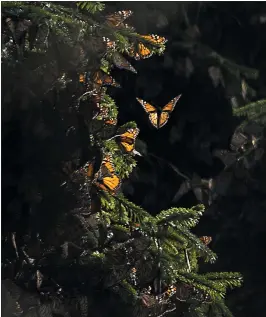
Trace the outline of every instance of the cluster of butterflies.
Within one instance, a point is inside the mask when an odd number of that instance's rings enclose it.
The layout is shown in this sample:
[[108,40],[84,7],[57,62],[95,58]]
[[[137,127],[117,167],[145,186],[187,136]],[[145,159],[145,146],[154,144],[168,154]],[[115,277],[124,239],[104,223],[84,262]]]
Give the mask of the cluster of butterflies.
[[[151,35],[140,35],[138,43],[134,43],[129,46],[126,50],[127,55],[137,60],[148,58],[153,55],[153,51],[149,48],[149,44],[158,45],[163,45],[168,41],[163,37],[153,34]],[[128,28],[128,25],[124,24],[124,21],[130,17],[134,12],[130,10],[122,10],[106,16],[105,18],[108,25],[114,27],[123,27]],[[108,49],[114,50],[116,45],[114,41],[107,40],[106,43]],[[144,41],[146,43],[143,43],[143,39]]]
[[[113,195],[117,193],[120,188],[121,184],[121,178],[117,175],[112,156],[110,153],[103,155],[103,159],[101,163],[100,168],[97,172],[95,171],[96,159],[94,159],[90,162],[86,163],[82,169],[83,173],[90,183],[94,184],[98,188],[105,191],[109,192]],[[125,152],[129,154],[133,152],[135,145],[135,141],[139,132],[138,128],[134,128],[127,128],[124,132],[116,136],[117,141],[120,146]]]
[[111,154],[105,154],[101,163],[100,167],[98,171],[95,171],[96,161],[95,157],[91,162],[88,162],[81,170],[88,181],[89,183],[93,184],[98,188],[102,190],[110,192],[112,194],[116,193],[119,189],[121,185],[121,180],[117,174],[115,170],[115,168]]
[[[84,74],[79,74],[79,79],[80,83],[86,84],[91,91],[91,98],[96,108],[94,118],[99,115],[103,115],[104,110],[100,105],[103,95],[101,87],[106,86],[111,86],[117,88],[121,87],[119,83],[111,76],[101,69],[93,73],[88,72]],[[167,42],[166,38],[153,34],[149,35],[139,35],[138,40],[132,43],[126,48],[125,53],[136,60],[144,59],[153,55],[153,52],[149,46],[156,46],[161,47]],[[155,107],[149,103],[141,99],[137,98],[138,101],[142,106],[148,115],[150,123],[157,129],[163,127],[169,119],[170,115],[174,109],[177,102],[181,96],[180,94],[164,106],[163,108]],[[103,40],[106,45],[106,59],[111,58],[112,63],[118,68],[127,70],[137,74],[135,69],[116,49],[116,42],[104,37]],[[128,27],[124,23],[125,20],[130,17],[133,13],[130,9],[116,12],[105,17],[107,24],[115,28],[120,27]],[[107,120],[106,124],[112,125],[116,125],[116,120]]]
[[[204,303],[210,302],[211,299],[209,295],[195,288],[191,285],[184,283],[177,283],[168,287],[166,291],[161,294],[157,295],[151,295],[151,288],[147,289],[143,293],[141,297],[142,304],[146,307],[151,308],[155,306],[171,303],[170,299],[174,296],[177,300],[181,302],[185,302],[192,299],[198,302],[206,302]],[[173,310],[176,308],[175,304]]]

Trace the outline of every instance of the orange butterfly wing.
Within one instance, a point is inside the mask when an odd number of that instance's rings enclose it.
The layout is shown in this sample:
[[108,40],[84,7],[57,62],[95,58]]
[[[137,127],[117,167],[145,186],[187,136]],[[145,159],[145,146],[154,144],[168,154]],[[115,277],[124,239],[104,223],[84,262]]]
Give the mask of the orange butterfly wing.
[[159,128],[158,125],[158,114],[157,112],[155,113],[150,113],[149,115],[149,119],[152,125],[157,129]]
[[107,50],[111,50],[115,49],[116,45],[115,41],[111,41],[109,38],[103,37],[103,41],[107,44],[106,45]]
[[210,236],[203,236],[199,238],[205,245],[209,245],[212,240],[212,237]]
[[159,119],[158,128],[159,128],[163,127],[168,121],[170,116],[168,112],[163,112],[159,115]]
[[95,183],[97,187],[106,191],[110,191],[113,194],[118,190],[121,184],[121,180],[120,179],[115,173],[115,169],[112,161],[112,157],[108,154],[104,159],[102,163],[98,177]]
[[85,83],[85,78],[84,74],[79,74],[79,82],[81,83]]
[[142,35],[142,39],[143,37],[144,39],[149,41],[154,44],[158,44],[162,45],[166,43],[167,41],[167,39],[163,37],[161,37],[157,35],[151,34],[153,35]]
[[106,125],[116,125],[117,123],[117,119],[109,119],[104,122]]
[[103,83],[102,77],[100,71],[99,71],[95,72],[95,74],[93,75],[93,79],[94,83],[99,84],[97,85],[102,85]]
[[138,98],[136,98],[137,100],[142,106],[146,112],[147,113],[149,114],[149,119],[152,125],[156,128],[158,128],[158,116],[157,109],[155,107],[143,100]]
[[118,88],[121,88],[120,84],[117,83],[114,79],[114,78],[106,74],[103,77],[103,84],[111,86]]
[[134,44],[130,46],[127,52],[129,56],[134,58],[136,60],[140,60],[141,58],[143,59],[148,58],[153,54],[149,48],[142,43],[138,43],[136,49]]
[[92,179],[94,176],[94,161],[93,161],[89,162],[89,163],[85,165],[85,172],[86,170],[85,174],[88,178]]
[[106,85],[115,87],[119,88],[121,87],[112,77],[107,74],[106,74],[101,71],[97,71],[93,76],[93,81],[98,85]]
[[146,112],[147,113],[149,114],[153,112],[157,112],[157,109],[153,106],[147,102],[139,98],[136,98],[137,100],[142,106]]
[[140,56],[140,58],[144,58],[142,59],[149,58],[153,54],[150,49],[143,44],[144,43],[139,43],[138,46],[138,56]]
[[108,173],[112,174],[115,173],[115,169],[113,163],[111,155],[107,155],[103,160],[102,165],[102,167],[106,168]]
[[132,57],[136,60],[140,60],[140,54],[139,56],[138,52],[135,51],[134,44],[132,44],[127,50],[127,54],[131,57]]
[[120,135],[120,141],[122,146],[127,153],[129,153],[133,151],[135,146],[135,141],[139,133],[139,129],[137,128],[133,128],[129,129],[124,133]]
[[108,176],[103,178],[102,183],[97,182],[96,185],[100,188],[105,191],[109,191],[113,194],[120,188],[121,182],[120,178],[116,175],[113,175],[109,177]]
[[168,104],[164,106],[160,115],[159,120],[158,128],[160,128],[162,127],[168,122],[170,115],[174,109],[177,102],[180,99],[181,95],[182,94],[180,94],[170,101]]
[[163,107],[162,111],[166,111],[171,112],[173,111],[177,102],[180,99],[181,95],[181,94],[177,96],[168,103]]

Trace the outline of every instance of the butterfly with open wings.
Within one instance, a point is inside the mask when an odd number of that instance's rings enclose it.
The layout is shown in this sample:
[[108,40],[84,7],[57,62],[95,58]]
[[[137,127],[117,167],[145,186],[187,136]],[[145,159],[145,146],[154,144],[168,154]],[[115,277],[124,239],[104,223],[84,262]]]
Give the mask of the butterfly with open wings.
[[[150,57],[154,54],[153,53],[149,47],[145,44],[141,42],[136,43],[138,44],[132,44],[127,51],[128,55],[136,60],[145,59]],[[163,37],[161,37],[157,35],[151,34],[153,35],[142,35],[141,37],[147,41],[154,45],[162,45],[166,43],[168,41]]]
[[113,77],[107,74],[101,70],[99,70],[95,72],[92,77],[92,81],[97,85],[102,86],[110,86],[118,88],[121,88],[120,84],[117,83]]
[[164,126],[168,121],[170,117],[170,116],[174,109],[177,102],[180,98],[182,94],[180,94],[173,99],[162,108],[158,109],[149,103],[141,99],[137,98],[136,97],[137,100],[142,106],[146,112],[149,116],[149,119],[152,125],[157,129],[158,129]]
[[212,237],[210,236],[202,236],[198,238],[206,245],[209,245],[211,243],[212,239]]

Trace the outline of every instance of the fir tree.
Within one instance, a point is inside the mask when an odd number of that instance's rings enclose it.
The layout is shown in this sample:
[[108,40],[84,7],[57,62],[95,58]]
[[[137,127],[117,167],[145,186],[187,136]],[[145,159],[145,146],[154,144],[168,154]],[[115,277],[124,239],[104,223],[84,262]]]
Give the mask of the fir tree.
[[75,316],[104,315],[161,316],[176,310],[188,316],[232,316],[224,302],[226,290],[241,285],[241,276],[237,273],[200,273],[199,264],[201,260],[213,263],[217,257],[202,239],[194,235],[191,230],[198,222],[204,211],[204,206],[200,205],[190,208],[171,208],[153,216],[127,199],[119,189],[121,182],[127,178],[136,165],[134,144],[139,130],[134,122],[130,122],[121,127],[117,126],[118,107],[105,86],[113,86],[113,90],[120,86],[110,74],[113,66],[129,71],[135,76],[137,70],[129,63],[128,58],[140,59],[163,53],[165,40],[160,36],[139,35],[126,21],[132,12],[124,11],[110,14],[104,13],[104,4],[97,2],[62,3],[44,2],[2,2],[2,62],[5,79],[3,85],[3,105],[4,147],[7,151],[4,156],[4,193],[8,196],[3,207],[3,287],[7,302],[5,309],[7,316]]

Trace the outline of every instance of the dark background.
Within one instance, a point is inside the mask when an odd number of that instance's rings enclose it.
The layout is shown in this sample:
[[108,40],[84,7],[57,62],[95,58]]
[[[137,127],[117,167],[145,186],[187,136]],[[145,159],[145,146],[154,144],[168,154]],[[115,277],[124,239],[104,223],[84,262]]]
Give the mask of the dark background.
[[[134,15],[128,23],[132,21],[139,33],[145,34],[151,32],[164,36],[169,40],[163,57],[154,56],[149,59],[138,62],[131,61],[139,73],[136,75],[122,71],[112,72],[124,89],[111,91],[119,107],[119,123],[123,124],[129,120],[135,120],[140,130],[139,139],[144,142],[137,145],[143,155],[138,161],[138,165],[124,189],[130,199],[139,204],[153,214],[173,206],[190,207],[198,202],[192,192],[184,196],[174,205],[172,200],[183,179],[168,166],[169,162],[190,178],[195,172],[203,178],[215,177],[220,174],[224,167],[221,161],[210,154],[213,150],[219,148],[228,149],[231,135],[241,120],[232,115],[232,97],[238,98],[241,92],[237,78],[223,72],[225,84],[215,87],[207,69],[213,64],[208,58],[208,50],[200,49],[191,52],[178,48],[176,44],[181,38],[179,33],[188,32],[196,25],[199,33],[196,37],[199,42],[238,64],[259,69],[260,75],[258,80],[246,80],[257,93],[248,100],[241,100],[240,105],[266,96],[266,23],[258,23],[259,15],[265,16],[266,6],[262,3],[219,3],[129,2],[111,4],[111,10],[124,9],[134,10]],[[228,304],[235,316],[265,316],[266,283],[266,259],[264,249],[266,239],[266,214],[265,193],[266,159],[264,154],[263,158],[250,173],[249,177],[255,180],[256,186],[250,184],[245,177],[235,178],[236,170],[232,170],[234,180],[229,189],[227,196],[214,203],[202,218],[194,232],[201,235],[210,235],[214,238],[211,247],[219,256],[216,264],[204,269],[242,272],[244,279],[243,287],[232,292],[228,298]],[[182,96],[166,126],[157,131],[150,126],[146,115],[135,98],[138,97],[161,107],[181,92]],[[186,58],[190,59],[193,71],[186,70]],[[200,150],[199,144],[207,141],[208,147]]]
[[[139,140],[135,146],[142,156],[138,158],[137,167],[123,186],[124,193],[134,202],[153,214],[172,206],[191,207],[199,202],[191,191],[174,204],[172,200],[184,179],[170,167],[169,162],[190,178],[196,173],[203,178],[216,178],[225,169],[222,161],[212,156],[213,149],[228,149],[231,137],[240,120],[232,116],[232,107],[235,100],[240,106],[266,97],[266,25],[265,20],[266,4],[257,2],[230,3],[174,2],[114,2],[106,4],[108,11],[131,9],[135,13],[127,22],[136,27],[136,31],[141,34],[155,33],[168,38],[164,56],[155,56],[139,62],[129,60],[138,71],[138,75],[122,70],[113,70],[112,75],[122,85],[122,89],[108,89],[119,108],[119,125],[135,120],[140,129]],[[19,224],[17,232],[26,230],[28,216],[38,210],[37,216],[33,218],[37,225],[36,229],[48,230],[58,210],[71,209],[75,203],[71,198],[63,196],[59,185],[63,180],[50,173],[51,167],[57,163],[59,169],[62,157],[72,159],[69,153],[87,143],[87,134],[82,130],[72,139],[65,140],[65,130],[80,119],[72,113],[64,114],[70,120],[64,123],[50,106],[56,97],[50,95],[41,103],[30,95],[33,110],[28,110],[27,92],[23,87],[29,84],[38,97],[38,86],[26,72],[19,78],[13,78],[9,68],[5,66],[2,70],[2,102],[8,105],[2,113],[2,208],[6,211],[2,227],[6,233]],[[211,235],[213,240],[210,246],[218,255],[217,263],[209,267],[203,266],[202,271],[240,271],[244,278],[243,287],[228,294],[228,305],[236,317],[264,316],[266,309],[266,259],[265,254],[266,230],[266,158],[265,154],[250,172],[233,168],[229,170],[232,180],[226,194],[215,201],[205,213],[195,231],[199,235]],[[149,125],[147,116],[135,97],[139,97],[161,107],[181,92],[182,96],[166,126],[157,131]],[[220,67],[224,81],[216,85],[209,72],[211,66]],[[260,76],[245,75],[234,63],[260,70]],[[230,72],[213,53],[233,61],[229,66]],[[244,79],[250,89],[244,97],[241,84]],[[39,192],[47,198],[48,204],[43,203],[36,208],[40,201]],[[42,78],[42,85],[52,81],[52,71],[50,78]],[[68,90],[65,95],[66,105],[73,92]],[[37,178],[40,184],[34,184]],[[26,219],[22,223],[18,219]],[[17,219],[17,209],[20,213]]]

